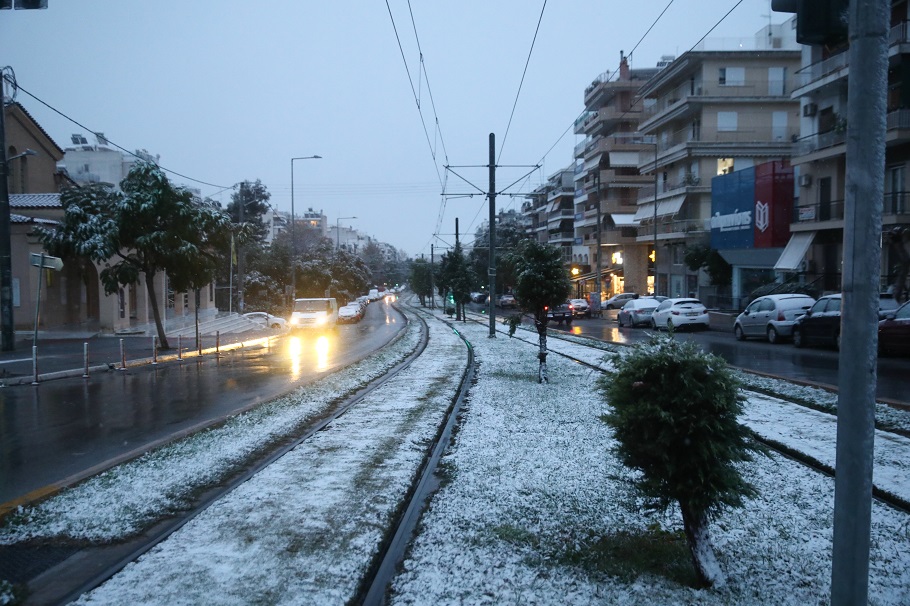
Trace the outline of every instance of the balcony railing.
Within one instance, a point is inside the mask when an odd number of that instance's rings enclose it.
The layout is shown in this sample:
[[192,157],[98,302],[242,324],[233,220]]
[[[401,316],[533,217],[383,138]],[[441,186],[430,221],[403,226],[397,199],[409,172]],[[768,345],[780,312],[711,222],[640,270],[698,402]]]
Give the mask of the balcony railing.
[[796,206],[793,210],[793,223],[819,222],[833,220],[843,220],[844,216],[844,208],[845,202],[842,200],[833,200],[826,203],[820,203]]
[[642,111],[641,117],[643,121],[672,108],[690,98],[722,97],[726,98],[789,97],[789,93],[801,82],[797,77],[789,77],[782,80],[774,79],[750,81],[745,81],[741,83],[723,84],[718,82],[700,83],[685,82],[670,91],[659,96],[657,102]]
[[[800,86],[806,86],[849,66],[849,52],[845,50],[839,54],[805,67],[797,71],[797,75],[800,79]],[[889,47],[910,42],[910,27],[906,21],[893,26],[889,33]]]
[[574,232],[549,232],[548,237],[549,242],[559,241],[574,241]]
[[811,153],[845,143],[846,139],[846,130],[833,130],[815,134],[799,140],[796,152],[797,155],[807,155]]

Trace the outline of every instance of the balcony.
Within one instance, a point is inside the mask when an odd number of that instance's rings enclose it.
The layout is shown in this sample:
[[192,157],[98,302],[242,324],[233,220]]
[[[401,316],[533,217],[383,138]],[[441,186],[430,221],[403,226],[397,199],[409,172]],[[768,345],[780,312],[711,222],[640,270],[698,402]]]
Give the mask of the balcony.
[[[793,212],[792,223],[800,224],[830,221],[844,221],[845,200],[834,200],[826,203],[807,204],[794,207]],[[910,192],[901,191],[885,193],[883,203],[883,216],[910,217]]]
[[569,244],[574,243],[574,232],[568,231],[563,232],[549,232],[548,237],[548,242],[552,244],[566,243]]
[[660,95],[654,104],[644,109],[640,115],[642,122],[649,120],[659,114],[678,108],[691,99],[695,99],[703,102],[710,99],[737,98],[747,99],[780,98],[790,99],[790,94],[800,83],[799,77],[793,76],[780,80],[761,80],[722,84],[718,82],[704,83],[694,83],[686,82],[667,92]]
[[[658,239],[665,239],[684,238],[688,236],[700,236],[710,231],[709,219],[680,219],[662,223],[658,221],[657,228],[657,235]],[[637,242],[651,242],[654,238],[654,229],[653,224],[639,228]]]
[[[799,79],[799,89],[805,88],[819,83],[823,80],[829,81],[844,78],[848,75],[849,61],[849,50],[844,50],[843,52],[798,70],[796,74]],[[910,42],[910,23],[905,21],[893,26],[889,33],[889,56],[902,51],[893,48]],[[808,91],[799,91],[796,96],[800,96]]]
[[570,196],[570,197],[575,195],[575,191],[573,186],[561,186],[563,187],[554,188],[548,192],[547,201],[549,202],[561,196]]
[[548,216],[548,222],[552,222],[564,220],[569,219],[574,220],[575,215],[575,211],[572,209],[557,209],[557,210],[550,212]]

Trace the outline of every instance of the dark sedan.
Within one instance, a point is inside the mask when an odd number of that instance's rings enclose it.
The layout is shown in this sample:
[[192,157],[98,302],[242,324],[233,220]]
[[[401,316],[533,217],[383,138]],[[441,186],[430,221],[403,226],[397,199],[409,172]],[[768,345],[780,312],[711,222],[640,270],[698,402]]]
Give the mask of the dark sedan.
[[879,350],[882,354],[901,355],[910,355],[910,300],[895,311],[886,315],[885,319],[880,321],[878,330]]
[[[839,350],[841,341],[840,325],[841,319],[842,293],[822,296],[804,315],[798,318],[793,328],[793,343],[797,348],[812,344],[816,344],[833,347]],[[893,312],[897,306],[895,301],[889,295],[880,297],[879,310],[879,317],[883,319]]]

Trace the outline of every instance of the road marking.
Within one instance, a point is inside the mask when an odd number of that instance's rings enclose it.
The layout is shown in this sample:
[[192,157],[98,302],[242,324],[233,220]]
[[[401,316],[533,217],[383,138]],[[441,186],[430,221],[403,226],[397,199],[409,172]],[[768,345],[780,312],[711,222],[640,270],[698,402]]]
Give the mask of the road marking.
[[32,358],[24,358],[24,359],[0,361],[0,364],[6,364],[24,362],[32,361]]

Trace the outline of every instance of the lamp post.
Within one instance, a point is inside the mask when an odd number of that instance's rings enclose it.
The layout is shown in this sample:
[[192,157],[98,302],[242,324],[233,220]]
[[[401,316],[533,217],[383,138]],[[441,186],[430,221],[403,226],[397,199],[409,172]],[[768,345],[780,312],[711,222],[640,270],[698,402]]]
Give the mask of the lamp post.
[[340,247],[340,220],[355,219],[359,217],[353,216],[349,217],[340,217],[336,219],[336,252]]
[[654,270],[654,296],[658,295],[658,270],[656,250],[657,250],[657,219],[658,215],[657,211],[658,181],[658,172],[657,168],[658,158],[658,145],[656,134],[652,143],[654,148],[654,194],[653,233],[653,248],[654,258],[653,262]]
[[322,157],[317,155],[302,157],[295,157],[291,158],[291,221],[290,234],[292,242],[292,270],[291,295],[291,304],[296,297],[296,263],[297,257],[295,221],[294,194],[294,162],[298,160],[315,159],[321,159]]

